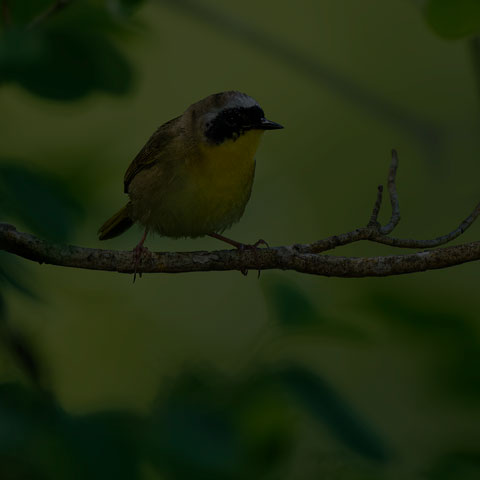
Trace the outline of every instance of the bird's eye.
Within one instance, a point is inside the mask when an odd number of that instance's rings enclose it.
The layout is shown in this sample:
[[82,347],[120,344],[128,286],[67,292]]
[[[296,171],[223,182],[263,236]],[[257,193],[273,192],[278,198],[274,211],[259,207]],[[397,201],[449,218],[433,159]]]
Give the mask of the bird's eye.
[[225,123],[229,126],[233,127],[234,126],[238,123],[238,115],[236,112],[232,111],[228,112],[226,112],[226,114],[224,118]]

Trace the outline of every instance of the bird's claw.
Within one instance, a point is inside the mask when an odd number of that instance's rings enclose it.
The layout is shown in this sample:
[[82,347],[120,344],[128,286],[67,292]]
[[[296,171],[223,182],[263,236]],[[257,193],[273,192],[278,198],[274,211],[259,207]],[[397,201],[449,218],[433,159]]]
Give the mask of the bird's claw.
[[267,247],[268,248],[270,248],[268,243],[264,240],[262,239],[260,239],[252,245],[253,248],[257,248],[261,245],[263,245]]
[[[259,239],[258,241],[253,244],[242,244],[239,248],[240,251],[243,251],[247,249],[255,251],[260,247],[258,246],[263,245],[269,248],[269,244],[264,240],[263,239]],[[244,268],[240,271],[245,277],[248,273],[248,269]],[[260,275],[261,271],[259,268],[257,278],[260,278]]]
[[[133,283],[135,283],[136,279],[138,266],[142,257],[142,256],[147,255],[152,255],[151,254],[150,250],[146,247],[145,247],[140,243],[133,249],[134,265],[134,272]],[[139,278],[143,277],[142,276],[142,272],[138,272]]]

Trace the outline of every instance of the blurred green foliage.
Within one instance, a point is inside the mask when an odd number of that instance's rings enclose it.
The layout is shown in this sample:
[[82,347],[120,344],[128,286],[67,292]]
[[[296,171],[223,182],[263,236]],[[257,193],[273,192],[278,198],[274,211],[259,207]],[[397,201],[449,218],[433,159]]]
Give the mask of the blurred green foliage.
[[358,453],[368,458],[379,461],[386,461],[390,455],[385,440],[378,437],[351,408],[345,401],[324,379],[305,368],[297,366],[288,366],[280,375],[287,388],[298,401],[301,406],[311,413],[312,417],[321,422],[325,422],[328,428],[343,442]]
[[285,334],[297,334],[302,335],[328,337],[358,341],[367,341],[367,335],[363,329],[351,324],[340,318],[332,318],[321,312],[309,296],[294,283],[279,277],[274,277],[262,283],[266,301],[269,305],[275,322]]
[[150,416],[139,416],[128,412],[106,411],[82,416],[66,413],[45,386],[41,361],[24,336],[13,336],[12,330],[4,328],[3,344],[31,384],[30,388],[14,384],[3,384],[0,388],[0,471],[2,478],[42,478],[55,479],[80,478],[141,478],[141,466],[145,462],[169,478],[230,479],[265,478],[288,463],[301,432],[298,411],[302,411],[319,425],[324,425],[339,444],[372,462],[385,462],[390,455],[385,443],[372,428],[326,380],[306,367],[289,363],[274,368],[264,363],[256,364],[254,373],[242,379],[232,379],[209,370],[188,369],[171,382],[169,390],[158,398]]
[[480,473],[480,456],[478,452],[466,451],[462,452],[454,452],[448,453],[441,458],[431,471],[427,474],[426,478],[433,480],[453,480],[461,478],[463,480],[473,480],[477,479]]
[[[267,477],[269,473],[288,463],[298,431],[294,413],[297,404],[283,391],[283,381],[295,383],[288,386],[287,391],[301,392],[301,396],[315,412],[318,421],[327,421],[332,432],[361,455],[377,460],[384,459],[385,452],[378,438],[374,440],[365,425],[360,427],[356,416],[343,410],[342,401],[333,395],[318,378],[311,377],[316,385],[313,392],[306,391],[298,382],[304,385],[305,373],[293,376],[296,366],[280,374],[282,382],[278,383],[275,376],[258,376],[254,384],[231,383],[223,379],[213,378],[211,373],[189,374],[179,378],[168,395],[158,401],[150,416],[143,417],[127,412],[111,411],[79,416],[66,413],[49,394],[13,384],[5,384],[0,387],[0,472],[3,478],[48,478],[52,479],[77,478],[141,478],[141,465],[146,462],[169,478],[232,479]],[[325,400],[329,406],[324,412],[320,406],[326,405]],[[258,410],[262,403],[264,411]]]
[[9,159],[0,158],[0,213],[4,219],[14,218],[16,222],[43,237],[58,242],[66,242],[72,237],[74,226],[82,217],[84,213],[81,203],[71,192],[65,182],[48,172],[26,166],[20,162]]
[[423,305],[417,301],[411,300],[386,292],[377,292],[370,300],[370,308],[381,313],[381,318],[395,335],[403,336],[410,346],[417,343],[431,354],[433,386],[454,397],[475,405],[480,401],[480,336],[478,330],[475,326],[475,319],[459,311],[444,309],[438,309],[435,305],[427,304]]
[[104,91],[111,94],[122,95],[130,91],[133,83],[133,72],[129,62],[112,38],[128,32],[123,25],[125,15],[132,13],[141,1],[111,2],[104,0],[82,0],[70,8],[67,4],[59,14],[37,23],[35,15],[40,15],[42,7],[47,7],[51,2],[26,1],[7,3],[11,8],[9,25],[5,27],[0,40],[0,83],[16,83],[36,95],[60,101],[77,100],[95,91]]
[[32,391],[19,385],[5,384],[0,387],[0,418],[2,426],[0,437],[0,476],[6,479],[14,478],[23,479],[37,478],[44,479],[90,478],[94,479],[109,478],[131,479],[138,478],[138,459],[135,446],[136,434],[140,420],[128,413],[102,412],[82,417],[69,415],[46,393]]
[[439,35],[446,38],[456,39],[473,35],[480,32],[480,3],[476,0],[428,0],[425,9],[425,16],[428,23],[435,32]]
[[[190,479],[209,480],[321,478],[362,480],[412,478],[411,469],[420,470],[420,477],[443,480],[479,478],[479,447],[470,440],[473,419],[480,400],[480,344],[477,312],[445,307],[448,298],[413,298],[413,287],[381,289],[375,283],[338,286],[336,298],[330,283],[296,283],[285,275],[264,275],[256,287],[231,280],[232,290],[224,300],[226,281],[188,276],[177,288],[172,276],[127,292],[111,277],[86,277],[80,270],[65,278],[58,270],[38,270],[0,251],[0,335],[5,373],[13,365],[15,383],[8,378],[0,385],[0,479]],[[282,225],[284,235],[310,235],[318,213],[309,207],[314,194],[334,184],[335,210],[343,212],[338,189],[349,190],[346,172],[359,162],[368,173],[370,165],[354,145],[351,164],[341,166],[341,177],[325,164],[301,163],[300,158],[338,158],[337,149],[349,142],[381,138],[384,120],[400,139],[404,133],[428,145],[436,166],[440,165],[447,131],[462,118],[461,141],[463,145],[470,127],[458,111],[442,130],[434,113],[404,106],[400,96],[371,87],[323,62],[317,53],[332,50],[326,2],[302,3],[317,15],[304,15],[303,21],[326,19],[321,29],[315,22],[313,32],[327,32],[321,40],[309,35],[307,26],[294,24],[301,7],[289,13],[283,34],[266,32],[275,17],[262,3],[249,7],[270,23],[262,31],[255,16],[227,13],[223,2],[115,0],[72,0],[56,11],[52,0],[3,1],[0,19],[0,88],[13,98],[10,103],[21,112],[17,126],[23,143],[35,142],[31,158],[5,149],[0,156],[0,218],[55,242],[92,241],[94,229],[88,219],[104,214],[103,197],[95,194],[96,185],[106,190],[117,166],[117,155],[127,156],[123,138],[134,137],[137,123],[145,136],[143,120],[151,104],[156,123],[159,108],[172,95],[177,103],[199,93],[203,72],[209,73],[206,88],[242,88],[248,78],[265,96],[279,84],[277,112],[293,101],[290,123],[292,152],[273,151],[269,174],[256,180],[266,189],[284,175],[275,204],[257,202],[262,227],[275,207],[291,223]],[[132,40],[144,27],[134,15],[145,6],[159,35],[148,54],[135,50],[149,68],[159,70],[163,84],[155,77],[138,112],[128,103],[117,108],[128,112],[122,121],[114,118],[115,103],[107,103],[108,116],[101,116],[102,134],[93,142],[95,126],[88,116],[83,126],[85,135],[73,128],[65,139],[61,124],[104,100],[102,94],[118,100],[132,94],[141,61],[132,55]],[[76,413],[66,407],[56,367],[67,365],[65,382],[76,385],[76,395],[117,383],[134,392],[142,390],[147,370],[154,370],[163,362],[167,364],[160,390],[144,413],[114,406]],[[262,326],[264,302],[269,310],[266,331],[255,329],[251,358],[233,374],[225,371],[228,355],[215,353],[213,364],[186,354],[175,370],[168,362],[180,349],[171,330],[157,346],[160,335],[145,319],[171,326],[181,322],[182,305],[191,304],[189,330],[197,345],[205,341],[205,350],[237,346],[250,319]],[[480,26],[479,3],[473,0],[428,0],[422,10],[430,27],[442,37],[460,39],[478,34]],[[428,448],[431,457],[423,458],[415,439],[430,428],[427,438],[432,441],[450,413],[455,425],[466,415],[470,427],[445,445]],[[91,184],[82,198],[61,169],[80,156],[79,145],[94,156],[76,167]],[[327,97],[325,90],[382,120],[367,130],[365,119],[349,125],[351,113]],[[22,316],[30,310],[37,329],[42,311],[57,343],[30,333]],[[413,388],[395,365],[411,359],[428,372]],[[20,116],[43,109],[48,122],[60,112],[67,112],[50,132]],[[150,356],[140,368],[133,361],[148,349],[147,340],[155,351],[170,348],[163,359]],[[65,360],[65,351],[77,345],[83,370]],[[289,204],[305,190],[308,196],[303,217]],[[362,298],[356,309],[344,311],[345,297],[352,290]],[[357,25],[363,14],[377,9],[349,2]],[[339,16],[342,41],[349,35],[348,19],[342,7]],[[429,395],[425,410],[415,413],[407,398],[410,393],[419,404]],[[361,60],[361,72],[374,69],[370,49]],[[274,59],[282,64],[274,81],[265,79]],[[150,328],[139,345],[133,345],[137,334],[146,323]],[[233,310],[245,304],[240,324],[235,325]],[[262,287],[259,308],[250,297]],[[299,84],[298,71],[315,84]],[[337,58],[355,61],[346,48]],[[402,461],[421,464],[404,472]],[[428,78],[428,94],[440,82]],[[159,47],[173,45],[170,59]],[[199,323],[206,332],[203,337],[194,330]],[[338,139],[327,129],[337,124]],[[208,324],[213,311],[220,323]],[[360,202],[353,193],[348,208]],[[54,139],[47,150],[44,134]],[[418,191],[404,197],[417,201]],[[99,207],[86,215],[86,205]],[[402,348],[404,357],[390,353]],[[294,191],[297,173],[302,182]],[[438,408],[440,417],[427,417]],[[114,375],[104,365],[112,362]],[[91,380],[98,372],[100,385]]]

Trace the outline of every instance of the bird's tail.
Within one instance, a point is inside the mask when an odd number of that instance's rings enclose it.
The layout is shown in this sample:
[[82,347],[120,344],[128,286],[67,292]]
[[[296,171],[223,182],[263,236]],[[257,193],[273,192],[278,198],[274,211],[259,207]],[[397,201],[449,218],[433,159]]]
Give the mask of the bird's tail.
[[102,225],[98,231],[99,239],[101,240],[105,240],[113,238],[121,234],[131,227],[134,222],[129,216],[130,204],[127,204],[118,212],[109,219]]

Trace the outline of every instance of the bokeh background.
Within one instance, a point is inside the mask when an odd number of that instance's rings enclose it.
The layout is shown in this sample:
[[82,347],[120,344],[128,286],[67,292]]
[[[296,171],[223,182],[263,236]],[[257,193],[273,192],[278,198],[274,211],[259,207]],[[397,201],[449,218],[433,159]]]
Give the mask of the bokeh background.
[[[376,279],[334,279],[271,271],[243,276],[237,272],[144,276],[133,285],[131,276],[34,264],[1,252],[0,261],[1,350],[0,355],[0,478],[5,479],[246,479],[477,479],[480,474],[480,343],[477,263],[407,276]],[[430,239],[454,229],[479,200],[479,179],[480,5],[476,0],[323,0],[222,2],[218,0],[76,0],[55,11],[53,0],[2,0],[0,50],[0,219],[46,239],[97,248],[132,249],[142,233],[136,228],[106,244],[96,240],[97,227],[124,203],[123,171],[157,126],[182,112],[188,105],[212,93],[234,88],[257,98],[269,118],[286,126],[281,132],[267,132],[258,153],[255,185],[245,216],[227,233],[238,241],[251,242],[263,237],[272,245],[309,242],[367,224],[378,185],[386,180],[391,147],[401,155],[398,180],[402,217],[396,236]],[[174,240],[156,237],[148,239],[148,248],[167,251],[225,248],[214,239]],[[364,256],[401,252],[384,246],[361,243],[338,249],[334,254]],[[459,241],[479,239],[476,224]],[[386,201],[381,218],[384,222],[390,214]]]

